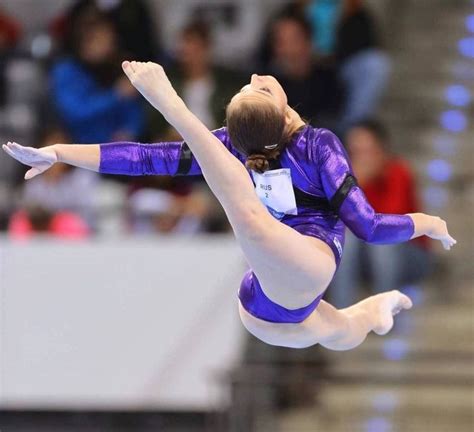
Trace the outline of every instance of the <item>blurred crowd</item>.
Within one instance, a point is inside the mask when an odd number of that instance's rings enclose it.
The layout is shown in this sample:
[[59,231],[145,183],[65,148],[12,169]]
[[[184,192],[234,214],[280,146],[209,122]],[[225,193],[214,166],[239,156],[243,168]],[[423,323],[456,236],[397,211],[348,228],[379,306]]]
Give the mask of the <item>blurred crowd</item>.
[[[289,102],[311,125],[329,128],[336,132],[348,147],[359,180],[377,211],[404,213],[417,210],[415,182],[407,164],[391,154],[383,126],[373,121],[389,79],[391,62],[381,43],[377,18],[363,0],[324,0],[276,1],[274,7],[258,8],[259,2],[225,1],[160,2],[141,0],[75,0],[42,25],[42,32],[24,43],[27,23],[17,21],[12,10],[0,9],[0,138],[38,147],[59,143],[100,143],[112,141],[158,142],[180,140],[179,135],[141,98],[123,75],[120,65],[125,58],[163,63],[175,88],[190,108],[210,130],[225,125],[225,107],[232,95],[248,82],[251,73],[272,74],[281,82],[288,95]],[[27,239],[39,232],[78,240],[96,234],[121,234],[152,235],[175,234],[191,235],[204,232],[223,232],[229,229],[223,213],[201,178],[141,177],[127,178],[104,176],[58,164],[43,175],[25,183],[21,180],[25,169],[5,156],[0,156],[0,229],[14,239]],[[359,260],[384,261],[384,268],[395,267],[408,252],[394,248],[382,255],[365,251],[349,236],[347,251],[349,267],[342,266],[338,283],[349,286]],[[411,245],[422,260],[427,245]],[[396,181],[402,175],[403,185]]]

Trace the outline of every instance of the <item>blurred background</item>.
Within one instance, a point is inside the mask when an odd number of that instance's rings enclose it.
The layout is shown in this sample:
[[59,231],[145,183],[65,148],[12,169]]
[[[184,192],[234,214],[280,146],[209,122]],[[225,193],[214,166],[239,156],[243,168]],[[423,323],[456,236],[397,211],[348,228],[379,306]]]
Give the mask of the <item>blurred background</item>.
[[160,62],[190,109],[211,129],[223,126],[225,105],[254,72],[275,75],[287,91],[290,103],[313,126],[334,129],[348,150],[359,182],[377,211],[400,213],[422,211],[444,217],[458,243],[449,254],[425,239],[396,246],[367,246],[349,235],[342,265],[326,299],[341,308],[374,293],[399,288],[411,296],[416,308],[399,316],[394,330],[386,337],[370,335],[365,343],[350,352],[331,352],[317,346],[299,351],[265,345],[245,332],[238,318],[236,293],[245,265],[222,211],[201,178],[123,177],[104,176],[59,165],[27,183],[21,180],[26,168],[0,154],[0,430],[5,431],[34,431],[307,432],[312,431],[419,432],[474,431],[473,215],[474,211],[473,103],[474,91],[474,1],[470,0],[118,0],[0,0],[0,139],[38,147],[58,143],[98,143],[112,141],[158,142],[180,139],[176,132],[140,98],[121,73],[120,61],[130,59]]

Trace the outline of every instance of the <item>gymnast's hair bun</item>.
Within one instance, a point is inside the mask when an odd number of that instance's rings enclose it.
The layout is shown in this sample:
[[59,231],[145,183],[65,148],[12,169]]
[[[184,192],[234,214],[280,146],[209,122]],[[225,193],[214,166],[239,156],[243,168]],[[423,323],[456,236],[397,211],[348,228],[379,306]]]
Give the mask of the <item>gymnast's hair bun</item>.
[[269,164],[268,160],[266,156],[261,154],[255,154],[248,156],[248,157],[245,164],[248,169],[255,171],[259,173],[263,173],[269,169]]

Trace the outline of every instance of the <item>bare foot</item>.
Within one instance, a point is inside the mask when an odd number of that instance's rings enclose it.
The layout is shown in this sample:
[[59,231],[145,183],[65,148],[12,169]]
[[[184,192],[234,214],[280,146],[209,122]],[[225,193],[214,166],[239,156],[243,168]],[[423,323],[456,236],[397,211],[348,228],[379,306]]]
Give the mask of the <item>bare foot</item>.
[[395,290],[373,296],[366,300],[368,311],[374,319],[374,324],[373,331],[379,335],[386,335],[392,328],[394,323],[393,316],[394,316],[404,309],[410,309],[413,305],[409,297],[396,290]]

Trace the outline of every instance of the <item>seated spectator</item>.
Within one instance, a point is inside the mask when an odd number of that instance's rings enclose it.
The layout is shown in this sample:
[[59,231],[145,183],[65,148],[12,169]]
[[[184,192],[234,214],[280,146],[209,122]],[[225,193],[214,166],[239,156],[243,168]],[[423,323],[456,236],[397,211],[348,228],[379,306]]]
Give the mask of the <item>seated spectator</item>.
[[50,31],[53,37],[61,44],[61,42],[68,44],[69,34],[69,30],[75,27],[83,14],[94,10],[99,11],[105,15],[113,22],[117,30],[120,45],[129,56],[135,60],[140,61],[152,61],[157,59],[161,60],[161,48],[156,33],[156,26],[152,18],[152,15],[147,3],[142,0],[77,0],[73,5],[60,15],[56,17],[50,25]]
[[313,35],[312,40],[315,51],[324,56],[330,56],[334,55],[335,47],[336,46],[337,28],[340,18],[341,12],[343,8],[343,1],[327,0],[315,0],[307,2],[305,9],[306,15],[312,25]]
[[339,129],[344,133],[350,125],[369,117],[375,114],[388,83],[391,68],[389,56],[380,48],[380,44],[376,29],[376,22],[369,10],[364,5],[362,0],[346,0],[337,31],[335,52],[339,67],[339,73],[341,80],[344,84],[347,98],[344,108]]
[[306,13],[312,25],[313,31],[313,45],[315,50],[322,55],[335,58],[338,66],[338,75],[341,82],[344,86],[345,98],[338,130],[342,136],[350,125],[374,115],[387,85],[391,67],[389,57],[380,47],[380,43],[376,28],[376,21],[370,11],[364,4],[364,0],[345,0],[341,1],[327,0],[311,0],[306,8]]
[[[334,305],[339,308],[349,306],[364,297],[359,287],[361,276],[368,276],[371,283],[373,294],[399,288],[403,285],[419,281],[430,271],[430,255],[426,237],[421,237],[406,243],[382,246],[365,244],[346,230],[346,242],[342,261],[329,292]],[[369,202],[377,212],[403,214],[419,212],[414,175],[407,163],[390,152],[387,134],[383,126],[374,121],[363,121],[349,130],[346,143],[350,155],[355,175]],[[361,269],[366,275],[358,274]]]
[[311,37],[312,31],[310,24],[301,16],[297,14],[283,14],[274,21],[271,27],[271,56],[268,71],[278,79],[287,93],[289,105],[297,107],[298,111],[305,119],[318,126],[333,127],[342,96],[337,81],[335,71],[331,66],[320,63],[313,56]]
[[[2,140],[11,135],[11,121],[12,117],[8,112],[10,107],[8,106],[11,101],[11,88],[8,81],[7,75],[7,71],[11,63],[10,62],[14,56],[16,48],[21,36],[21,28],[19,23],[13,17],[9,15],[0,7],[0,136]],[[0,157],[0,231],[6,230],[13,203],[13,198],[12,187],[19,179],[17,175],[19,171],[18,166],[13,165],[8,159]],[[22,130],[28,129],[22,124]]]
[[62,59],[55,64],[51,72],[52,95],[58,114],[74,142],[91,143],[126,140],[137,140],[142,133],[144,121],[141,102],[136,92],[122,72],[120,64],[123,58],[118,42],[118,37],[113,23],[103,16],[94,12],[81,15],[73,29],[72,50],[70,57]]
[[[202,22],[193,21],[183,28],[178,39],[175,64],[168,74],[169,79],[188,107],[210,129],[220,128],[225,122],[225,106],[231,98],[246,82],[246,78],[237,73],[213,64],[211,56],[212,48],[212,39],[209,27]],[[194,202],[198,208],[206,202],[206,214],[199,216],[198,230],[218,232],[228,230],[228,225],[219,205],[217,209],[211,204],[213,200],[209,198],[211,194],[207,186],[200,186],[201,177],[156,177],[141,179],[132,179],[133,188],[146,187],[152,187],[167,191],[179,197],[181,208],[185,204],[186,212],[191,209],[190,203]],[[158,111],[149,109],[149,128],[151,132],[150,141],[168,141],[181,140],[180,136],[167,123]],[[192,226],[188,223],[192,218],[186,217],[186,226]],[[183,225],[179,225],[178,232],[182,229]],[[210,208],[214,209],[211,217]]]
[[[65,164],[57,163],[40,176],[34,178],[24,183],[20,201],[21,206],[25,209],[34,208],[40,208],[44,211],[53,215],[66,211],[79,217],[89,230],[95,227],[96,218],[94,197],[99,175],[93,172],[73,168]],[[52,128],[45,132],[39,146],[42,147],[59,143],[63,144],[69,142],[68,138],[60,128]]]
[[278,1],[238,0],[194,0],[190,1],[182,0],[177,1],[155,0],[151,4],[158,9],[161,23],[160,28],[165,48],[170,52],[174,51],[175,43],[181,28],[191,21],[197,20],[204,22],[213,29],[213,60],[218,64],[244,71],[249,71],[254,69],[250,62],[255,50],[255,41],[260,39],[263,24],[269,15],[278,5]]
[[130,196],[129,203],[131,228],[134,233],[139,234],[185,234],[189,235],[198,233],[203,231],[204,222],[208,209],[208,204],[205,198],[196,193],[185,196],[179,196],[163,190],[149,189],[144,188],[135,192]]
[[[213,65],[211,56],[212,46],[212,39],[209,27],[201,22],[192,22],[183,28],[178,39],[175,65],[168,74],[169,79],[188,107],[209,129],[214,129],[222,126],[225,118],[225,106],[231,98],[245,83],[245,77],[235,72]],[[152,118],[150,125],[154,132],[154,139],[173,139],[178,138],[175,133],[170,133],[168,126],[160,114],[153,110],[151,114]]]

